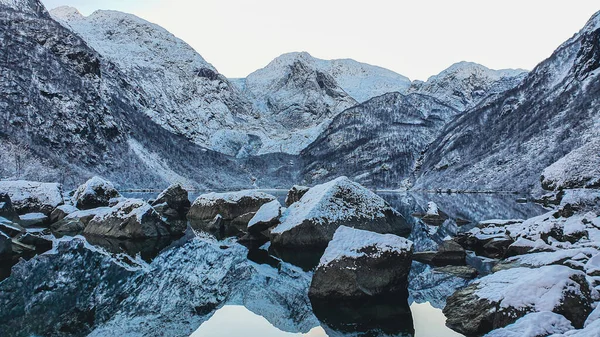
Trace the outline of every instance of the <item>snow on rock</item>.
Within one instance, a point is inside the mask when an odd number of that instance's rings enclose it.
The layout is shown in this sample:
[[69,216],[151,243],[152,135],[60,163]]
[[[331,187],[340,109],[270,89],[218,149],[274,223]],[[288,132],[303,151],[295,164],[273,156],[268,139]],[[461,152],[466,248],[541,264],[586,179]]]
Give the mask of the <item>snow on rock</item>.
[[547,190],[557,190],[579,188],[600,188],[600,138],[588,141],[582,146],[575,149],[545,169],[542,173],[541,179],[542,187]]
[[533,312],[535,313],[530,313],[519,319],[514,323],[502,328],[493,331],[485,335],[484,337],[545,337],[554,334],[564,333],[573,329],[571,322],[567,320],[564,316],[550,312]]
[[254,233],[258,233],[263,231],[278,224],[281,213],[282,206],[278,200],[274,200],[261,206],[260,208],[248,223],[248,231]]
[[22,226],[27,227],[41,226],[42,225],[49,220],[48,216],[42,213],[29,213],[19,216],[19,222]]
[[169,233],[169,227],[161,218],[159,214],[146,202],[140,199],[127,199],[112,207],[109,211],[96,214],[89,222],[84,230],[84,234],[111,237],[122,239],[139,239],[151,237],[169,236],[171,234],[178,234],[176,233]]
[[324,247],[329,243],[338,227],[342,225],[381,233],[408,234],[411,229],[402,216],[380,197],[359,184],[352,181],[346,177],[340,177],[327,183],[313,187],[297,202],[288,207],[281,219],[281,223],[271,231],[271,243],[283,247],[301,246]]
[[77,188],[72,198],[77,208],[84,210],[99,207],[108,206],[110,198],[120,197],[120,193],[116,189],[112,183],[99,177],[94,176]]
[[599,319],[586,326],[584,329],[578,330],[572,330],[567,332],[563,334],[557,334],[550,336],[553,337],[595,337],[600,336],[600,319]]
[[592,256],[599,253],[599,250],[591,247],[584,247],[580,248],[563,249],[547,252],[538,252],[515,256],[504,260],[493,268],[494,270],[498,270],[517,267],[526,267],[533,268],[548,265],[552,265],[573,264],[574,260],[579,260],[580,263],[575,263],[580,266],[572,265],[570,267],[578,267],[578,269],[583,269],[582,262],[581,260],[587,261]]
[[54,232],[59,233],[63,235],[74,235],[81,234],[89,222],[97,215],[105,214],[111,212],[111,207],[100,207],[88,210],[78,210],[67,215],[62,219],[52,224],[50,227]]
[[312,280],[309,296],[313,298],[340,298],[351,299],[401,293],[406,292],[408,285],[407,279],[412,261],[413,243],[407,239],[391,234],[381,234],[344,226],[339,226],[321,258]]
[[50,217],[50,223],[54,223],[59,221],[63,219],[68,215],[73,213],[79,211],[75,206],[67,204],[66,204],[58,206],[51,214]]
[[20,214],[39,212],[49,215],[56,207],[64,203],[62,195],[62,186],[57,183],[48,183],[25,181],[0,181],[0,192],[4,192],[8,194],[16,211]]
[[531,312],[550,311],[564,316],[576,327],[582,327],[586,318],[592,310],[592,300],[590,296],[590,290],[584,273],[561,265],[552,265],[533,269],[525,268],[516,268],[500,271],[477,280],[465,288],[458,291],[448,298],[444,313],[447,318],[447,325],[457,331],[467,335],[482,334],[515,322],[519,318]]
[[438,206],[435,202],[431,201],[428,204],[428,208],[426,212],[427,215],[439,215],[439,210]]
[[159,194],[156,199],[152,202],[152,206],[162,215],[172,219],[185,219],[191,205],[188,195],[188,191],[183,188],[180,184],[173,184]]

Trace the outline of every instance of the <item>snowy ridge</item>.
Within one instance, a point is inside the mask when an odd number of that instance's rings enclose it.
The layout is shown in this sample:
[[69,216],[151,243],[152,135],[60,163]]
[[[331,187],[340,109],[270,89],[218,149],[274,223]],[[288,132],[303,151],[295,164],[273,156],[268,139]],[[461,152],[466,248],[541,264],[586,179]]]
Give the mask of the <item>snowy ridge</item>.
[[527,71],[520,69],[513,69],[493,70],[476,63],[463,61],[455,64],[444,70],[440,74],[432,76],[425,82],[419,81],[414,81],[407,92],[412,93],[420,93],[434,97],[460,111],[464,111],[476,105],[488,95],[505,91],[517,85],[526,75]]
[[344,258],[357,259],[367,255],[367,248],[373,248],[377,251],[374,253],[368,253],[370,257],[379,257],[384,253],[393,252],[402,254],[412,250],[413,243],[407,239],[391,234],[381,234],[363,230],[347,227],[342,225],[336,231],[332,239],[320,260],[319,267],[325,267],[331,263]]

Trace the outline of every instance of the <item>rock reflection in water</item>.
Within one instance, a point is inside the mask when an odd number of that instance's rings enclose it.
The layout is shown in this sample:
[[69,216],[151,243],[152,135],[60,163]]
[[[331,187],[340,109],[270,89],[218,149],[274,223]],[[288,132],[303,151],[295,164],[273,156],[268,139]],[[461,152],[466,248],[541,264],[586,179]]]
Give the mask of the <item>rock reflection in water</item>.
[[407,300],[407,296],[390,296],[388,297],[370,300],[354,301],[331,301],[315,300],[311,301],[314,313],[329,336],[343,336],[347,335],[356,336],[373,337],[385,335],[388,336],[414,336],[414,326],[411,311]]
[[141,240],[128,240],[105,237],[89,235],[85,239],[92,245],[100,247],[111,253],[118,254],[122,253],[134,257],[139,254],[144,261],[149,262],[157,256],[163,249],[167,247],[176,239],[172,237],[163,237],[149,238]]

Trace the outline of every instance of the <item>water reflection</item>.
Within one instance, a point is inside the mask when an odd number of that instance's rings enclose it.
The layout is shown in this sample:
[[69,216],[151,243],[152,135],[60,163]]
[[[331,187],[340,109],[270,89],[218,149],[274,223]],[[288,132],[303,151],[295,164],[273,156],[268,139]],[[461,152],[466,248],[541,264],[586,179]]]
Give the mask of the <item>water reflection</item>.
[[[322,326],[316,326],[305,333],[283,331],[274,326],[263,317],[253,312],[241,305],[225,305],[214,313],[211,318],[201,325],[190,337],[212,337],[216,336],[223,337],[255,336],[268,337],[306,336],[314,337],[355,336],[380,336],[384,334],[388,336],[413,336],[413,334],[396,330],[393,332],[389,330],[389,323],[387,332],[376,327],[368,332],[360,332],[351,328],[346,331],[328,325],[328,321],[322,322]],[[429,302],[419,304],[414,303],[409,307],[403,307],[399,310],[382,307],[382,312],[388,312],[389,319],[396,318],[400,322],[390,322],[392,326],[402,326],[402,319],[410,322],[410,329],[414,329],[414,337],[461,337],[462,335],[453,331],[445,326],[445,318],[441,310],[433,307]],[[348,313],[341,310],[339,314]],[[380,318],[375,320],[381,322]],[[405,315],[412,315],[411,318]]]

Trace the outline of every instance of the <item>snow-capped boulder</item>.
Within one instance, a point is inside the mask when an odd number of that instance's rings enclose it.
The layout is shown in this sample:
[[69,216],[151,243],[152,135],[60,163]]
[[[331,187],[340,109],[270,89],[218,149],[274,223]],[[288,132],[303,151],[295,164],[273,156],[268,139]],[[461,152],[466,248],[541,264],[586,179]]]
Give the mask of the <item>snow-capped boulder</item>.
[[305,186],[295,185],[288,191],[285,201],[286,206],[288,207],[292,204],[300,200],[302,197],[310,188]]
[[158,213],[147,203],[140,199],[127,199],[110,208],[110,211],[101,213],[93,217],[83,231],[85,234],[111,237],[123,239],[140,239],[152,237],[170,236],[168,225],[163,221]]
[[67,215],[62,219],[52,224],[50,227],[52,231],[63,235],[71,235],[80,234],[85,228],[92,219],[97,215],[104,214],[110,212],[111,208],[109,207],[100,207],[87,210],[79,210],[71,213]]
[[9,220],[16,220],[18,219],[18,215],[15,210],[12,204],[10,197],[7,193],[0,193],[0,217],[2,217]]
[[547,190],[557,190],[579,188],[600,188],[600,154],[598,149],[600,149],[600,138],[586,142],[583,146],[575,149],[542,171],[541,180],[542,187]]
[[109,200],[112,198],[119,197],[120,193],[116,189],[112,183],[99,177],[95,176],[78,187],[73,196],[73,200],[77,208],[83,210],[100,207],[104,207],[109,205]]
[[65,205],[58,206],[50,215],[50,220],[49,218],[50,223],[54,223],[59,221],[63,219],[68,215],[78,211],[78,210],[75,206],[67,204],[63,204]]
[[412,260],[413,244],[407,239],[391,234],[381,234],[344,226],[340,226],[336,231],[332,239],[324,253],[314,274],[309,292],[309,296],[313,299],[353,299],[370,298],[388,295],[406,294],[408,285],[407,280]]
[[599,319],[585,326],[585,328],[580,330],[571,330],[562,334],[551,335],[553,336],[551,337],[595,337],[600,336],[600,319]]
[[371,191],[345,177],[340,177],[327,183],[313,187],[297,202],[291,205],[284,213],[281,218],[281,223],[271,231],[271,242],[275,245],[282,247],[326,247],[339,226],[343,225],[380,233],[390,233],[401,235],[410,233],[411,228],[404,218],[383,199]]
[[277,199],[272,201],[261,206],[261,207],[247,224],[248,232],[254,234],[259,233],[279,224],[279,220],[281,215],[281,210],[282,208],[280,203]]
[[519,319],[514,323],[502,328],[493,331],[485,335],[484,337],[544,337],[555,334],[561,334],[573,329],[571,322],[561,315],[551,312],[533,312],[535,313],[530,313]]
[[57,183],[46,183],[26,181],[0,181],[0,191],[8,194],[14,208],[18,214],[35,213],[39,212],[48,215],[58,206],[64,203],[62,195],[62,186]]
[[42,213],[29,213],[19,216],[19,222],[22,226],[27,227],[38,227],[43,225],[47,223],[49,219],[50,218],[46,215]]
[[513,323],[528,313],[548,311],[563,315],[576,327],[582,327],[586,318],[592,310],[592,301],[589,287],[583,272],[574,270],[565,266],[553,265],[533,269],[527,268],[516,268],[500,271],[477,280],[450,296],[443,311],[447,319],[447,325],[453,329],[466,335],[480,335]]
[[[199,196],[193,203],[187,216],[190,221],[191,226],[195,228],[211,231],[207,226],[219,215],[221,220],[220,225],[223,229],[224,235],[230,235],[226,233],[241,232],[246,231],[248,222],[261,207],[263,205],[276,199],[274,196],[254,190],[222,193],[210,193]],[[233,230],[230,226],[234,222],[240,227],[236,226],[237,230]]]
[[191,206],[188,196],[188,191],[183,188],[180,184],[175,184],[170,186],[165,190],[159,194],[157,198],[151,204],[160,214],[172,219],[185,219],[188,212]]

